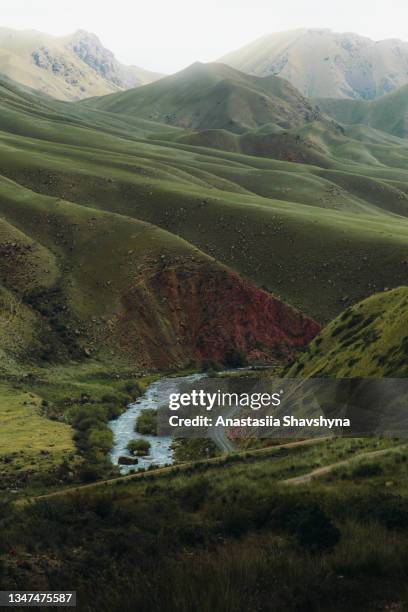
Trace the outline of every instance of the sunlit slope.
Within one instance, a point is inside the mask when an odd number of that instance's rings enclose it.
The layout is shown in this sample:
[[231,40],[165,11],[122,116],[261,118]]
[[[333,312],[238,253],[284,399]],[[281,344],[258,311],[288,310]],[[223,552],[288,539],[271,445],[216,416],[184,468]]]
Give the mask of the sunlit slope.
[[92,96],[102,95],[152,82],[161,76],[138,67],[122,65],[109,50],[104,47],[96,35],[80,29],[73,34],[59,37],[32,30],[15,30],[0,26],[0,73],[9,77],[18,82],[61,100],[76,100]]
[[277,75],[288,80],[307,97],[329,97],[345,99],[374,99],[407,84],[408,43],[396,39],[375,41],[351,32],[340,33],[320,28],[301,28],[294,30],[268,34],[225,56],[219,60],[244,72],[260,76]]
[[322,99],[316,100],[317,105],[325,112],[337,120],[345,124],[363,124],[389,133],[397,137],[406,138],[408,135],[408,86],[405,86],[377,100],[368,102],[348,100]]
[[324,328],[308,348],[307,352],[299,358],[289,371],[289,376],[305,376],[324,377],[328,376],[345,377],[406,377],[408,373],[408,286],[375,295],[347,309],[337,318]]

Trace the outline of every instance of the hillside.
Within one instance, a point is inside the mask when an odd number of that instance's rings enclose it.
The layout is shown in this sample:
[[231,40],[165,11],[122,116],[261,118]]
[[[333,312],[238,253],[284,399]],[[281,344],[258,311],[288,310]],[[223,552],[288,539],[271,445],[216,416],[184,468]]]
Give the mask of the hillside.
[[[314,336],[319,329],[316,324],[216,263],[182,240],[137,220],[81,207],[69,202],[37,195],[3,179],[0,186],[0,208],[3,218],[0,230],[0,278],[8,320],[1,345],[8,358],[13,357],[18,361],[47,363],[94,356],[104,359],[121,359],[143,368],[181,367],[210,358],[227,364],[229,354],[236,352],[249,359],[285,359]],[[107,262],[105,253],[111,253]],[[16,339],[11,343],[10,334]]]
[[[282,132],[279,138],[262,157],[189,144],[188,139],[202,134],[132,116],[93,109],[94,100],[77,104],[58,103],[5,81],[0,92],[2,142],[0,154],[3,175],[30,191],[75,203],[90,210],[98,210],[149,223],[183,239],[209,256],[321,323],[334,318],[345,306],[384,288],[402,285],[406,276],[406,253],[408,202],[406,176],[408,149],[405,142],[382,133],[360,134],[358,140],[327,129],[322,121],[308,123],[292,132]],[[239,135],[226,131],[229,137],[251,142],[252,132]]]
[[386,132],[398,137],[403,138],[408,137],[408,85],[407,85],[375,101],[360,101],[325,99],[319,99],[315,102],[321,110],[340,122],[347,125],[360,124],[366,125]]
[[93,108],[116,113],[130,114],[150,120],[190,129],[226,129],[233,132],[241,132],[268,124],[282,129],[301,125],[315,119],[315,109],[290,84],[276,77],[263,79],[247,75],[221,64],[206,64],[196,63],[177,74],[141,88],[91,101]]
[[56,37],[31,30],[19,31],[0,27],[0,73],[24,85],[61,100],[73,100],[102,95],[151,82],[160,76],[137,67],[121,65],[110,50],[105,48],[95,35],[81,30],[70,36]]
[[374,41],[352,33],[337,33],[327,29],[301,29],[267,35],[218,60],[249,74],[260,76],[277,75],[287,80],[304,95],[311,98],[318,97],[347,98],[359,100],[375,99],[408,83],[408,43],[397,40]]
[[289,370],[288,376],[317,377],[366,377],[387,378],[407,377],[408,373],[408,286],[375,295],[346,310],[322,330],[305,352]]

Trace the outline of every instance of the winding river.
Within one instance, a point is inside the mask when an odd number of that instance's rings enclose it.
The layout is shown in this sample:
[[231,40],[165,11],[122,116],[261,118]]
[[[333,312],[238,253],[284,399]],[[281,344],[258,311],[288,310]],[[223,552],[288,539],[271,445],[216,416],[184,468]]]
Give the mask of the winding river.
[[[150,465],[161,466],[173,463],[171,444],[172,437],[163,437],[138,434],[134,429],[136,421],[142,410],[147,409],[156,409],[168,403],[169,394],[180,392],[180,388],[186,384],[194,382],[203,378],[206,374],[194,374],[186,377],[164,378],[151,384],[147,389],[144,395],[138,398],[134,403],[130,404],[127,410],[116,419],[109,422],[109,426],[113,433],[113,445],[110,455],[112,463],[119,466],[121,474],[126,474],[135,469],[142,468],[148,469]],[[137,465],[119,465],[119,457],[132,457],[127,448],[129,441],[142,438],[148,440],[151,445],[149,455],[139,458]]]

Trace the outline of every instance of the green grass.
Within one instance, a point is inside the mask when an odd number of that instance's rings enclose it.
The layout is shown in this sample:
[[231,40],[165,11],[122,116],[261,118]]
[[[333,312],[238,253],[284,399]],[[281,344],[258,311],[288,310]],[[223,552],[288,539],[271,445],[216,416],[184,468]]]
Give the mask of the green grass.
[[381,97],[377,100],[364,102],[364,101],[321,99],[317,100],[318,105],[326,112],[343,123],[352,125],[357,124],[367,125],[398,137],[405,138],[408,134],[408,104],[407,99],[408,87],[404,86],[391,93]]
[[[384,474],[372,482],[358,475],[347,481],[341,474],[332,473],[329,478],[300,487],[280,486],[277,482],[285,472],[275,466],[290,460],[312,467],[326,451],[334,459],[352,456],[360,450],[386,445],[388,441],[362,440],[334,440],[312,448],[292,449],[288,456],[269,461],[259,457],[243,463],[230,462],[165,478],[152,476],[144,481],[128,481],[115,487],[102,487],[21,507],[2,506],[0,520],[3,529],[1,539],[2,581],[17,589],[28,582],[33,589],[40,583],[51,589],[75,582],[83,610],[132,610],[194,610],[199,600],[202,610],[290,609],[356,610],[403,605],[406,598],[406,549],[408,541],[406,471],[406,453],[378,458]],[[394,486],[382,486],[393,466]],[[42,558],[42,572],[37,572],[37,561]],[[101,572],[107,578],[101,587],[99,579]],[[64,559],[64,574],[57,568]],[[308,536],[312,532],[317,536],[312,542]]]
[[244,74],[222,64],[202,64],[197,62],[185,70],[144,87],[139,90],[134,89],[117,95],[105,96],[85,101],[81,105],[121,114],[131,115],[185,128],[224,128],[234,132],[242,132],[249,128],[259,127],[271,123],[282,128],[291,124],[298,125],[311,118],[313,112],[310,104],[298,91],[285,81],[276,77],[262,79]]
[[356,305],[347,309],[337,318],[323,329],[321,333],[313,340],[306,351],[289,370],[288,376],[316,377],[327,376],[343,378],[366,377],[382,378],[387,377],[406,377],[408,373],[407,351],[408,343],[408,287],[403,287],[375,295]]
[[[16,88],[17,101],[4,93],[2,121],[3,138],[0,154],[3,174],[16,182],[5,191],[25,192],[16,183],[37,193],[76,203],[93,211],[88,213],[68,204],[63,218],[95,216],[95,209],[116,214],[136,222],[146,221],[182,238],[205,253],[248,277],[258,284],[322,322],[326,322],[341,311],[345,302],[352,303],[387,286],[397,286],[404,283],[405,269],[402,264],[407,233],[407,192],[406,175],[408,148],[404,141],[384,136],[381,140],[367,133],[353,139],[321,121],[309,122],[302,128],[289,130],[289,144],[298,132],[302,142],[289,147],[295,152],[305,147],[320,156],[313,161],[299,158],[303,163],[288,160],[286,153],[280,159],[281,139],[263,157],[222,150],[225,144],[197,140],[195,147],[182,141],[192,132],[133,116],[104,112],[94,108],[103,102],[91,100],[85,104],[71,105],[22,94]],[[8,194],[0,199],[2,213],[11,224],[54,251],[55,245],[37,232],[40,211],[47,201],[37,198],[38,206],[23,210],[7,204]],[[78,260],[65,250],[60,256],[70,266],[78,266]],[[157,252],[166,247],[172,237],[163,235]],[[86,277],[99,279],[100,271],[86,269]],[[25,208],[33,194],[24,192]],[[144,89],[122,95],[140,96]],[[119,239],[112,236],[110,243],[114,249]],[[362,153],[350,160],[350,151]],[[271,132],[266,131],[254,136],[263,138]],[[134,243],[129,243],[123,249],[134,250]],[[239,138],[254,138],[250,131]],[[119,229],[122,244],[128,240]],[[98,305],[110,298],[105,293]],[[360,259],[365,257],[368,264],[361,266]],[[158,83],[148,87],[164,87]],[[109,248],[104,239],[103,249]]]
[[[106,422],[116,417],[157,378],[157,374],[145,375],[119,363],[107,365],[93,360],[87,360],[81,363],[71,362],[58,365],[22,367],[21,360],[13,363],[14,368],[2,374],[0,394],[0,419],[2,424],[0,436],[0,461],[2,477],[2,488],[14,485],[19,490],[24,490],[25,494],[39,494],[66,485],[116,475],[115,470],[106,457],[112,443]],[[89,417],[89,422],[84,430],[84,419]],[[71,467],[65,468],[65,462]]]
[[18,486],[22,476],[49,472],[56,468],[65,460],[74,459],[75,449],[72,437],[72,430],[69,425],[47,419],[42,416],[42,404],[41,399],[38,395],[17,390],[2,382],[0,388],[0,456],[1,466],[0,470],[2,483],[12,487],[13,477]]

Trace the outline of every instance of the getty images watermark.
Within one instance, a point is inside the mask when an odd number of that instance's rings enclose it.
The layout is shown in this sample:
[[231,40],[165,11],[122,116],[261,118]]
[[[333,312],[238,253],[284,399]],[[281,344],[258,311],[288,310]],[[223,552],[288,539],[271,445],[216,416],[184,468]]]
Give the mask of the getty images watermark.
[[183,437],[213,437],[217,429],[228,430],[227,434],[257,437],[273,437],[335,435],[357,436],[386,434],[398,437],[408,436],[408,379],[272,379],[236,376],[231,378],[205,378],[187,385],[178,392],[169,394],[168,404],[159,410],[158,427],[159,435]]
[[283,390],[275,393],[262,393],[258,392],[248,393],[226,392],[219,389],[215,392],[208,392],[203,389],[194,389],[189,392],[179,393],[172,393],[169,397],[169,409],[173,411],[178,410],[182,407],[200,407],[208,411],[212,410],[216,407],[233,407],[231,406],[249,407],[253,410],[258,410],[264,407],[276,407],[280,406],[282,402]]

